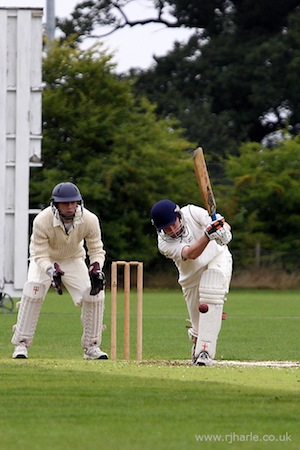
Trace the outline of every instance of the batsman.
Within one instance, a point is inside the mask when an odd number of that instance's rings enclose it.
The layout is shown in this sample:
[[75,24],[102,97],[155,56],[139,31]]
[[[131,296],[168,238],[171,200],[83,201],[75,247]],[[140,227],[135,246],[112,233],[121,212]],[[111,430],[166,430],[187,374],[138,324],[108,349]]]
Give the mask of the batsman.
[[163,199],[154,204],[151,210],[151,221],[157,231],[158,241],[158,248],[160,253],[174,262],[178,271],[178,282],[181,287],[189,315],[191,325],[188,329],[188,335],[192,342],[192,362],[198,366],[212,366],[215,357],[218,337],[221,328],[224,302],[229,289],[232,273],[232,257],[227,244],[232,240],[231,227],[220,214],[216,214],[215,203],[208,176],[206,166],[197,164],[198,156],[195,152],[195,168],[197,176],[206,179],[206,184],[202,191],[207,209],[191,204],[181,207],[168,199]]
[[[107,354],[100,349],[103,323],[105,278],[102,271],[106,253],[103,247],[100,224],[97,216],[84,207],[81,194],[77,186],[69,182],[61,182],[53,188],[50,205],[38,214],[33,221],[33,228],[30,243],[30,260],[27,280],[24,286],[18,312],[17,322],[13,329],[12,343],[15,347],[12,358],[28,358],[28,349],[32,344],[41,308],[51,284],[59,296],[63,293],[63,285],[70,294],[75,305],[81,308],[81,318],[83,330],[81,342],[84,353],[84,359],[91,360],[108,358]],[[87,255],[89,260],[89,268],[86,263]]]

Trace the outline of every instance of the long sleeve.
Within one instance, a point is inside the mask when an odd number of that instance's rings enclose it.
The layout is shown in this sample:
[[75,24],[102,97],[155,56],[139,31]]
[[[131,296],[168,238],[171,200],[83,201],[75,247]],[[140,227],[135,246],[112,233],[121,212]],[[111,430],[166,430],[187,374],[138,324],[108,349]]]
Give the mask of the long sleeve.
[[105,257],[99,221],[96,215],[84,208],[80,220],[74,222],[74,226],[67,234],[59,221],[55,220],[51,208],[49,207],[38,214],[33,223],[33,230],[30,245],[30,259],[34,259],[36,263],[46,270],[53,261],[60,261],[78,258],[86,258],[86,251],[84,247],[85,242],[91,262],[98,261],[101,267],[103,267]]

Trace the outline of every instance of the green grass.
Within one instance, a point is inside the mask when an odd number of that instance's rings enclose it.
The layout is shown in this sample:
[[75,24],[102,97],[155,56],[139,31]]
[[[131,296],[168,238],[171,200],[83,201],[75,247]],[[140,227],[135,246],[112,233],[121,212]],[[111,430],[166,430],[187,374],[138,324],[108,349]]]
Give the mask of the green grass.
[[[80,309],[74,307],[69,295],[59,296],[51,292],[44,303],[33,346],[29,349],[29,360],[12,360],[11,327],[15,322],[15,315],[0,315],[1,338],[0,343],[0,450],[49,450],[100,450],[104,449],[121,450],[231,449],[300,449],[299,415],[300,411],[299,399],[300,377],[299,368],[249,367],[233,367],[219,366],[206,368],[189,365],[191,347],[185,327],[186,309],[180,290],[166,291],[145,291],[144,298],[143,362],[123,361],[121,347],[118,361],[83,361],[80,344],[81,332]],[[299,327],[300,309],[299,292],[258,290],[248,291],[232,290],[224,309],[229,317],[223,323],[218,346],[217,359],[299,361]],[[108,291],[106,303],[105,319],[108,329],[103,335],[102,349],[110,351],[110,304]],[[132,358],[135,351],[135,302],[132,294]],[[122,307],[120,303],[118,316],[119,334],[119,347],[122,346]],[[166,361],[181,361],[180,365],[168,365]]]

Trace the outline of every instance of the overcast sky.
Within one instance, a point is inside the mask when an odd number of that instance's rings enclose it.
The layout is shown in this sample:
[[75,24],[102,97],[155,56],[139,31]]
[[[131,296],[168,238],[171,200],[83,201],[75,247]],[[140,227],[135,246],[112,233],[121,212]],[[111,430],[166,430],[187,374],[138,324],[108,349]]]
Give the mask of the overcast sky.
[[[167,29],[161,25],[155,24],[154,25],[138,26],[117,31],[110,36],[102,39],[104,41],[109,53],[115,53],[114,61],[117,65],[117,72],[123,72],[134,67],[146,69],[153,63],[153,55],[160,56],[165,55],[168,51],[172,49],[174,41],[185,42],[192,33],[188,30],[182,29]],[[46,21],[46,0],[0,0],[0,7],[42,7],[44,10],[44,21]],[[130,18],[149,17],[153,17],[148,1],[139,0],[133,3],[130,13]],[[56,0],[55,5],[55,15],[60,18],[68,16],[73,10],[80,0]]]

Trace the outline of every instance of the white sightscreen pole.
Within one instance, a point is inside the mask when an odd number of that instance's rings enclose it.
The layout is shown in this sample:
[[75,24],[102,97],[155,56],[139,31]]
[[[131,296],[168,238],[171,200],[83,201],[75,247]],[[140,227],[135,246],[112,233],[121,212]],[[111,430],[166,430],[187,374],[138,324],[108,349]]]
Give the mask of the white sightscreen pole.
[[29,189],[30,167],[41,165],[41,142],[42,134],[41,130],[42,122],[41,108],[42,102],[42,18],[43,12],[41,8],[4,8],[0,9],[0,27],[1,31],[0,48],[0,193],[0,290],[6,292],[15,297],[19,297],[27,277],[28,259],[29,209]]

